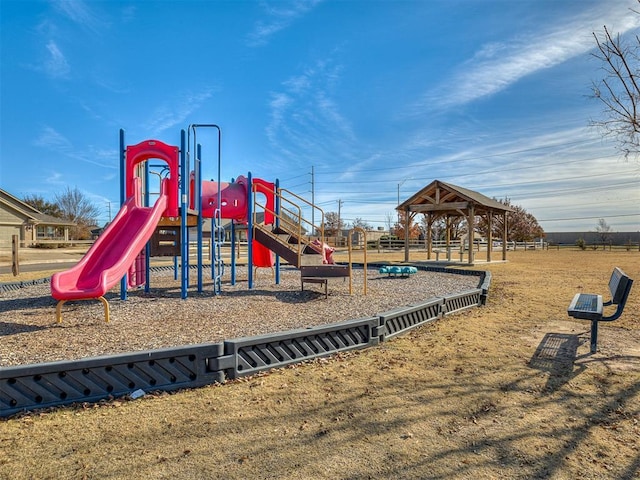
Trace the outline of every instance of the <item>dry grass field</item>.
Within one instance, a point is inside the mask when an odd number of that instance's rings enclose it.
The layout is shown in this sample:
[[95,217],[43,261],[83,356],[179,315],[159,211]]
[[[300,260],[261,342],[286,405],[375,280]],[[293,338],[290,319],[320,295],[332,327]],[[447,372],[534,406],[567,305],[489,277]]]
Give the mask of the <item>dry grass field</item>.
[[[508,262],[477,266],[491,271],[493,277],[487,306],[454,315],[373,348],[205,388],[168,394],[150,394],[135,401],[127,399],[31,414],[0,421],[0,479],[128,479],[132,478],[181,479],[383,479],[535,479],[630,479],[640,477],[640,253],[566,250],[510,252]],[[589,354],[589,322],[571,321],[565,311],[573,295],[580,291],[604,293],[613,266],[619,266],[636,281],[624,314],[618,321],[601,325],[598,354]]]

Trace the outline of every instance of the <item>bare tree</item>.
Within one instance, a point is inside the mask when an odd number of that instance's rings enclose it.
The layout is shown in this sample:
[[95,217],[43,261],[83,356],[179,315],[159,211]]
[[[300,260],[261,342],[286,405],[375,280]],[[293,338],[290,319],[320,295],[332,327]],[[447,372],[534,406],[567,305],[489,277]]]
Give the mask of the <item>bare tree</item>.
[[387,212],[385,215],[385,225],[386,229],[390,234],[393,227],[393,226],[397,219],[397,215],[391,212]]
[[363,219],[359,217],[356,217],[353,221],[351,225],[351,228],[355,228],[357,227],[361,228],[365,230],[370,230],[371,226]]
[[60,194],[55,194],[55,201],[60,209],[63,218],[72,222],[78,225],[70,231],[72,239],[86,239],[91,238],[91,234],[90,229],[97,224],[97,219],[101,211],[76,187],[72,188],[68,187],[65,191]]
[[39,195],[34,194],[32,195],[26,195],[22,200],[29,205],[36,209],[40,212],[58,218],[62,217],[62,212],[60,208],[57,204],[46,201],[43,197]]
[[600,218],[597,223],[596,227],[596,231],[600,240],[603,245],[607,243],[611,237],[612,231],[612,226],[608,225],[604,218]]
[[612,35],[604,25],[604,33],[600,35],[593,33],[597,46],[597,51],[594,56],[603,63],[604,78],[598,82],[593,83],[593,95],[604,104],[604,118],[600,120],[593,120],[591,123],[602,131],[605,136],[613,137],[618,142],[618,147],[625,157],[636,156],[640,153],[640,120],[638,116],[638,109],[640,105],[640,87],[638,83],[638,75],[640,75],[640,37],[635,36],[633,40],[626,42],[621,39],[619,35]]
[[327,212],[325,215],[325,235],[330,236],[337,236],[340,231],[343,227],[342,222],[337,212]]

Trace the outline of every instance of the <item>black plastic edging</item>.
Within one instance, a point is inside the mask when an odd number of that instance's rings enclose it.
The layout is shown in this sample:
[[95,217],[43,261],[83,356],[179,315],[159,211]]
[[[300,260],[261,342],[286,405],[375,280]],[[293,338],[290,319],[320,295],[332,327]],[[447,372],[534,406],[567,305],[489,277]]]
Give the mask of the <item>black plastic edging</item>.
[[339,352],[365,348],[378,343],[378,337],[372,334],[378,323],[378,317],[370,317],[333,324],[258,336],[235,339],[224,342],[224,356],[209,359],[209,369],[224,371],[226,376],[231,379],[254,374],[258,372],[299,362],[332,355]]
[[36,285],[44,284],[48,284],[50,280],[49,278],[43,278],[39,279],[20,281],[18,282],[0,283],[0,293],[4,292],[15,291],[25,287]]
[[69,404],[77,402],[96,402],[103,399],[125,395],[139,389],[144,391],[155,390],[169,391],[184,388],[191,388],[224,381],[223,372],[208,371],[207,364],[209,359],[221,355],[223,351],[223,343],[215,343],[156,350],[75,360],[28,365],[0,369],[0,416],[8,416],[21,411]]
[[438,319],[442,317],[444,300],[445,299],[436,297],[408,307],[401,307],[379,314],[379,333],[381,343],[399,335],[405,333],[409,330]]
[[476,306],[481,306],[482,289],[474,289],[450,295],[444,296],[443,313],[444,315],[448,315],[454,313]]

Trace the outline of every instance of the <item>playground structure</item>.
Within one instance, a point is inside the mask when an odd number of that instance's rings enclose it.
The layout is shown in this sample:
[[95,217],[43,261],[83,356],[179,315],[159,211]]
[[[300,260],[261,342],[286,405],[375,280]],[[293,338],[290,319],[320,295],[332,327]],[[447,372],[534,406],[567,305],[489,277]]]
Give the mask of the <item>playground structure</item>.
[[[220,254],[222,219],[229,218],[232,232],[236,223],[246,223],[248,240],[248,285],[253,288],[253,266],[267,264],[274,265],[278,284],[280,257],[300,270],[301,280],[317,279],[326,283],[328,278],[349,277],[349,294],[353,293],[351,272],[352,236],[349,232],[349,266],[332,264],[331,250],[324,242],[324,213],[298,196],[280,188],[277,180],[273,183],[247,176],[228,183],[220,182],[220,162],[218,153],[218,182],[201,182],[200,147],[195,141],[196,127],[192,126],[196,156],[193,171],[189,167],[190,150],[182,130],[180,148],[151,139],[125,148],[124,131],[120,133],[122,181],[122,206],[116,217],[76,266],[51,278],[51,293],[58,301],[56,316],[61,322],[61,308],[67,300],[99,299],[105,306],[105,320],[109,320],[109,304],[103,295],[120,281],[122,299],[126,298],[128,286],[141,286],[149,290],[149,258],[156,255],[173,256],[176,275],[180,266],[182,299],[187,297],[189,268],[189,231],[195,227],[198,239],[198,291],[202,291],[202,221],[206,214],[212,217],[213,257],[211,261],[211,272],[215,293],[220,293],[223,266]],[[478,287],[447,295],[432,297],[414,304],[354,319],[337,321],[317,326],[207,343],[11,367],[0,369],[0,418],[23,411],[81,402],[95,402],[108,398],[154,390],[167,391],[204,386],[338,353],[372,347],[418,327],[463,310],[485,304],[491,275],[481,271],[461,271],[421,266],[420,270],[476,276]],[[155,202],[151,202],[150,159],[163,160]],[[316,227],[301,214],[305,206],[317,209],[321,223]],[[367,255],[365,234],[363,276],[365,294],[367,287]],[[231,277],[235,283],[235,248],[232,244]],[[306,235],[307,231],[319,233],[316,238]]]
[[[231,284],[236,283],[235,228],[237,224],[247,225],[248,249],[248,286],[253,289],[253,272],[256,267],[274,267],[276,285],[280,280],[280,258],[299,269],[302,277],[309,276],[304,269],[313,268],[314,278],[350,277],[350,266],[334,264],[331,254],[333,250],[324,243],[324,211],[301,197],[279,186],[279,181],[271,182],[247,175],[230,182],[221,182],[220,128],[213,124],[194,124],[181,131],[180,147],[169,145],[158,140],[146,140],[131,146],[125,146],[124,131],[120,129],[120,146],[121,208],[115,217],[77,265],[66,271],[54,274],[51,279],[51,294],[57,301],[56,320],[61,323],[63,304],[68,301],[98,299],[104,304],[105,321],[109,322],[109,303],[103,296],[119,282],[121,299],[126,300],[128,288],[144,287],[147,293],[150,288],[150,257],[173,256],[176,278],[180,271],[181,298],[187,298],[189,283],[189,230],[195,227],[197,238],[197,291],[203,292],[203,219],[212,218],[211,237],[212,244],[211,274],[214,294],[220,294],[225,266],[222,261],[221,246],[224,241],[223,220],[229,220],[231,231]],[[200,128],[215,128],[218,134],[217,181],[202,181],[202,149],[196,138]],[[304,212],[310,210],[322,221],[316,226],[305,218]],[[157,176],[158,191],[154,195],[152,175]],[[152,163],[160,160],[160,166]]]

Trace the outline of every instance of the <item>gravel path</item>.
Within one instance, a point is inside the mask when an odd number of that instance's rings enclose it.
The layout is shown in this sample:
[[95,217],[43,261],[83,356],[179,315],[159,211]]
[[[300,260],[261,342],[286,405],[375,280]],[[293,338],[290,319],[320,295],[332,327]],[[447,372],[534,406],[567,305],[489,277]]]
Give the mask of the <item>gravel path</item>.
[[[102,355],[210,342],[302,328],[370,316],[393,308],[412,304],[434,297],[463,291],[477,286],[478,277],[422,271],[408,278],[391,278],[372,269],[368,270],[368,294],[363,296],[363,270],[353,270],[353,295],[349,295],[349,279],[334,279],[329,282],[329,296],[326,300],[319,285],[305,285],[305,292],[300,291],[300,275],[298,269],[282,268],[280,285],[275,285],[271,272],[262,268],[254,278],[254,290],[247,290],[246,269],[239,267],[237,273],[238,283],[232,287],[227,277],[223,283],[223,293],[219,296],[213,296],[209,272],[205,272],[205,292],[199,295],[193,287],[187,299],[181,300],[179,282],[173,280],[173,272],[153,272],[151,278],[151,292],[147,295],[141,290],[130,292],[128,301],[121,301],[117,290],[107,294],[111,310],[111,322],[105,324],[102,304],[97,301],[68,302],[63,308],[63,323],[57,324],[55,318],[56,301],[51,297],[48,283],[0,294],[0,367],[5,366],[84,358]],[[192,271],[190,281],[194,285],[196,274]]]

